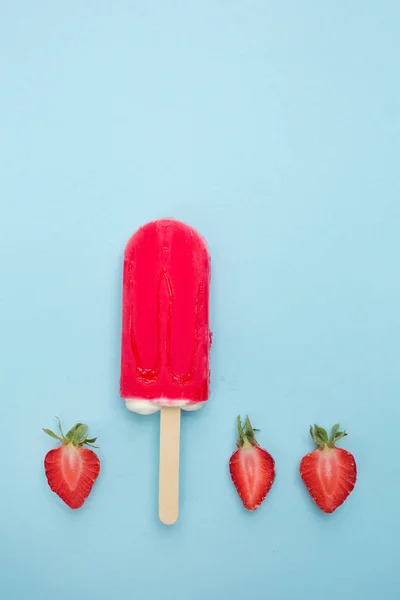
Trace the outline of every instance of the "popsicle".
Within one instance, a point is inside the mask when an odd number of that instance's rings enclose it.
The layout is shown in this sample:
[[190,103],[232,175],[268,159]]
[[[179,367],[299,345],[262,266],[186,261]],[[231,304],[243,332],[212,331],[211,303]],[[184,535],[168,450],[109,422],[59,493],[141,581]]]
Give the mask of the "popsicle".
[[209,397],[209,381],[210,377],[209,358],[211,339],[209,320],[210,259],[205,241],[194,229],[179,221],[164,219],[149,223],[139,229],[130,239],[125,249],[123,277],[122,340],[120,394],[129,410],[145,415],[161,410],[160,424],[159,516],[162,522],[172,525],[178,517],[180,414],[181,409],[192,411],[201,408]]

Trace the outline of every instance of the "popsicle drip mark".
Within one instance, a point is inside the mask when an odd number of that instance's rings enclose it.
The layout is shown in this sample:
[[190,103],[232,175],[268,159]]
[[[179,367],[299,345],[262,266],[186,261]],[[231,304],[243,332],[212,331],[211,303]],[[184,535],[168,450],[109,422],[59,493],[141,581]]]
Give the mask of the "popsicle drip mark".
[[[187,373],[179,375],[173,370],[171,356],[171,341],[172,319],[173,300],[175,296],[173,291],[172,282],[167,272],[165,270],[165,277],[167,281],[168,288],[171,292],[170,297],[170,302],[168,311],[167,328],[166,348],[167,358],[167,367],[173,380],[181,386],[183,386],[193,380],[195,361],[195,345],[193,345],[192,350],[189,369]],[[204,294],[204,286],[200,281],[198,288],[194,310],[194,331],[195,335],[194,338],[196,341],[200,339],[199,312],[199,305]]]
[[[137,341],[134,333],[134,329],[133,325],[134,321],[133,310],[133,306],[131,306],[129,314],[129,330],[131,334],[131,349],[135,360],[137,377],[144,383],[150,384],[156,382],[161,372],[161,355],[160,351],[161,345],[161,326],[160,322],[161,302],[161,296],[160,291],[164,274],[162,271],[158,284],[157,309],[158,318],[157,321],[157,357],[155,366],[151,368],[147,368],[143,367]],[[133,278],[130,276],[130,287],[132,287]],[[130,265],[130,271],[133,267],[132,263]]]
[[[172,316],[175,294],[171,279],[166,269],[162,269],[158,283],[157,304],[157,361],[154,367],[147,368],[143,367],[138,345],[135,335],[133,325],[134,321],[133,306],[129,314],[129,330],[131,333],[131,349],[135,360],[137,377],[144,383],[152,384],[156,382],[160,375],[162,367],[161,360],[164,353],[160,350],[164,347],[166,358],[166,367],[174,381],[181,386],[185,385],[193,379],[193,374],[195,357],[194,348],[191,355],[189,371],[181,375],[177,374],[172,367],[171,352]],[[162,337],[161,316],[162,293],[163,283],[168,296],[168,304],[166,324],[165,338],[163,343]],[[200,283],[197,295],[195,309],[195,333],[197,339],[199,332],[199,315],[198,306],[201,298],[203,286]],[[131,283],[134,278],[130,278]]]
[[[161,358],[163,354],[161,351],[163,345],[168,363],[165,365],[174,381],[181,386],[185,385],[193,379],[193,375],[195,358],[195,348],[192,349],[189,371],[187,373],[179,375],[172,369],[171,350],[172,320],[173,306],[175,296],[172,281],[166,269],[163,268],[158,282],[157,305],[157,361],[154,367],[150,368],[143,367],[141,358],[136,338],[135,339],[133,324],[134,320],[132,307],[129,314],[129,330],[131,333],[131,348],[135,360],[137,377],[144,383],[149,384],[155,383],[159,377],[161,372]],[[166,336],[163,344],[162,339],[161,314],[162,294],[162,288],[164,282],[168,297],[168,305],[166,325]],[[199,284],[195,307],[195,333],[197,339],[199,332],[199,314],[198,307],[201,297],[204,293],[203,286]]]
[[[173,380],[181,386],[187,383],[192,379],[193,367],[193,360],[194,358],[192,350],[192,353],[189,372],[185,374],[181,375],[176,374],[172,368],[171,351],[171,343],[172,321],[173,297],[172,293],[168,311],[167,330],[166,345],[167,363],[167,367]],[[172,286],[172,283],[167,273],[166,274],[166,278],[168,285]]]

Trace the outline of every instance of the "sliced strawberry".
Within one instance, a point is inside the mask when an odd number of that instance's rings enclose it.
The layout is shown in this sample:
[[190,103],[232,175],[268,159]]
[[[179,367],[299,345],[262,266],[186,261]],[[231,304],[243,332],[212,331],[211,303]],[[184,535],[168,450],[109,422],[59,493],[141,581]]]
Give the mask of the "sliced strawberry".
[[91,446],[95,442],[96,438],[89,439],[86,434],[88,427],[78,422],[65,436],[59,421],[60,436],[45,428],[44,432],[61,442],[60,446],[48,452],[44,461],[45,470],[49,486],[70,508],[76,509],[81,507],[90,493],[93,485],[100,473],[100,462],[95,452],[83,447],[84,445]]
[[336,442],[348,434],[344,431],[340,432],[338,424],[333,427],[329,438],[326,430],[316,425],[310,428],[310,434],[317,445],[318,449],[304,456],[300,465],[300,474],[311,496],[320,509],[327,513],[332,513],[345,501],[354,488],[357,476],[357,470],[354,456],[348,451],[335,446]]
[[245,418],[244,430],[239,415],[238,420],[238,431],[239,437],[237,441],[238,448],[233,454],[230,459],[229,467],[232,480],[244,505],[247,510],[254,510],[258,508],[263,501],[270,490],[275,478],[275,463],[273,457],[264,449],[260,447],[255,437],[253,428],[248,417]]

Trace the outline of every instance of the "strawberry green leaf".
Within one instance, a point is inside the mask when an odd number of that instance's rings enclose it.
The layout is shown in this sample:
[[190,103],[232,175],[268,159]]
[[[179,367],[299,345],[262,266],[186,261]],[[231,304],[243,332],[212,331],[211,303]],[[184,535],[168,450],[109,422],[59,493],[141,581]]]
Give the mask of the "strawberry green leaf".
[[340,426],[339,424],[336,424],[332,427],[330,439],[332,442],[335,438],[335,437],[339,430]]
[[248,416],[246,416],[245,423],[245,434],[249,442],[253,445],[258,445],[258,444],[255,437],[254,432],[255,431],[252,426],[250,420]]
[[74,427],[72,427],[65,437],[73,444],[77,446],[82,444],[84,440],[88,428],[87,425],[81,423],[77,423]]
[[65,436],[63,432],[63,431],[60,418],[57,416],[56,418],[58,421],[59,430],[62,438],[66,437]]
[[69,438],[74,438],[76,434],[77,429],[82,425],[81,423],[77,423],[67,432],[66,437]]
[[248,446],[246,447],[253,445],[258,446],[258,443],[256,439],[254,434],[254,430],[251,424],[250,420],[248,416],[246,416],[243,427],[240,416],[237,417],[238,437],[237,444],[238,448],[242,448]]
[[79,424],[76,428],[75,432],[75,436],[78,440],[84,437],[88,429],[88,426],[83,424]]
[[44,428],[43,427],[43,431],[48,435],[51,437],[60,441],[62,441],[62,438],[61,438],[55,434],[55,433],[48,429]]
[[327,445],[329,444],[328,435],[327,431],[323,428],[318,426],[319,425],[314,425],[314,427],[310,427],[310,432],[311,436],[316,444],[322,449]]
[[238,415],[237,419],[237,423],[239,435],[240,438],[244,437],[244,431],[242,426],[241,419],[240,415]]
[[247,414],[245,420],[245,422],[244,427],[245,425],[245,433],[247,437],[254,437],[254,434],[252,426],[249,418]]
[[342,431],[338,431],[335,436],[333,440],[333,445],[335,445],[335,443],[344,437],[348,435],[346,431],[340,432]]
[[325,443],[329,442],[328,441],[328,435],[327,431],[324,428],[317,426],[314,427],[317,429],[318,434]]

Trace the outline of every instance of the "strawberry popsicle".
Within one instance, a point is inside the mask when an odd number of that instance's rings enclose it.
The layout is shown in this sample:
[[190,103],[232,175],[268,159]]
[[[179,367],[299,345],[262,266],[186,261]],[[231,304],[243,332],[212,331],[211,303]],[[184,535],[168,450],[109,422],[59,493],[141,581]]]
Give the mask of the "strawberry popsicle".
[[[179,468],[179,443],[180,409],[195,410],[203,406],[209,395],[209,355],[211,335],[209,328],[209,301],[210,261],[206,243],[196,231],[181,222],[165,219],[149,223],[138,230],[130,239],[125,249],[123,277],[122,344],[120,391],[128,409],[141,414],[151,414],[161,409],[160,494],[161,504],[162,464],[174,445],[175,459]],[[169,441],[168,448],[163,447],[163,432]],[[171,480],[171,463],[167,469]],[[177,497],[176,507],[168,513],[177,512]]]

